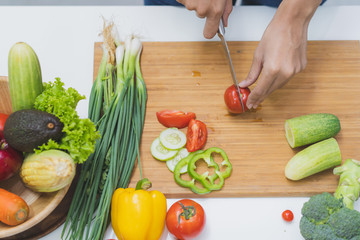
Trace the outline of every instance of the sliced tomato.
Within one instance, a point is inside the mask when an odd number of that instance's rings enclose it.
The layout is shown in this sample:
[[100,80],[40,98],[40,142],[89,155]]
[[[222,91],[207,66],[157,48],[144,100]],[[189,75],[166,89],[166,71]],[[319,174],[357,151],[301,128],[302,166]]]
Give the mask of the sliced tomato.
[[187,135],[187,140],[186,147],[188,151],[189,152],[193,152],[198,150],[204,147],[205,144],[207,139],[207,129],[205,123],[204,123],[199,120],[191,119],[188,126]]
[[158,121],[163,125],[166,127],[171,128],[169,127],[183,128],[188,126],[189,122],[191,119],[195,119],[196,117],[195,113],[191,112],[186,113],[182,111],[172,110],[164,110],[156,113]]

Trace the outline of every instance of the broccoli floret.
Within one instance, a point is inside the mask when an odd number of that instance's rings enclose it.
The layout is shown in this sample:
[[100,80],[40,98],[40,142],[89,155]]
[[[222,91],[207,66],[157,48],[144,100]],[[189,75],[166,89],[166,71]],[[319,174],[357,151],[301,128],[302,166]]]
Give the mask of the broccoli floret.
[[341,237],[345,239],[350,239],[354,237],[360,237],[360,214],[358,211],[350,209],[346,207],[343,207],[338,211],[331,215],[328,222],[329,226],[333,229],[337,236]]
[[300,221],[300,231],[303,237],[307,240],[360,240],[360,212],[345,207],[341,199],[338,199],[329,193],[323,193],[311,197],[308,202],[305,203],[302,209],[302,213],[303,215]]

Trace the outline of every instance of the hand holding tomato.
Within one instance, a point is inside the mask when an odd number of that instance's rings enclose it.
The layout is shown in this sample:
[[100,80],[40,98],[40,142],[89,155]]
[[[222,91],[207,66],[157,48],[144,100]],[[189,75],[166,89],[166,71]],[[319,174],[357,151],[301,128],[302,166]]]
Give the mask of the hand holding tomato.
[[[226,89],[224,96],[225,103],[228,108],[229,112],[239,114],[237,113],[242,113],[243,111],[240,100],[236,91],[235,85],[232,85]],[[250,94],[250,89],[248,88],[240,88],[240,92],[242,96],[243,103],[245,111],[249,110],[248,109],[246,105],[248,97]]]
[[166,220],[166,225],[168,230],[172,235],[178,239],[185,240],[194,238],[200,234],[204,227],[205,223],[205,214],[204,210],[201,205],[194,201],[189,199],[183,199],[174,203],[169,209],[167,213]]

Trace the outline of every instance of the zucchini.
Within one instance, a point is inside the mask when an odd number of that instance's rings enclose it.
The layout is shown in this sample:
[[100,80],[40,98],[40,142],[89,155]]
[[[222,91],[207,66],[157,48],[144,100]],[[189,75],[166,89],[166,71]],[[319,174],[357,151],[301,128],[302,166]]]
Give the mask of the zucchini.
[[9,52],[8,61],[8,79],[9,83],[10,95],[12,106],[13,112],[24,109],[32,109],[36,98],[43,90],[41,70],[39,61],[37,56],[33,49],[27,44],[22,42],[18,42],[12,46]]
[[293,180],[299,180],[314,174],[333,167],[337,166],[341,164],[341,155],[338,143],[334,138],[330,138],[309,146],[296,154],[295,156],[290,159],[285,168],[285,175],[288,179]]
[[304,115],[290,119],[285,121],[285,133],[287,140],[289,144],[292,148],[298,147],[310,144],[330,138],[335,136],[339,132],[341,128],[339,119],[335,115],[327,113],[318,113],[312,114]]

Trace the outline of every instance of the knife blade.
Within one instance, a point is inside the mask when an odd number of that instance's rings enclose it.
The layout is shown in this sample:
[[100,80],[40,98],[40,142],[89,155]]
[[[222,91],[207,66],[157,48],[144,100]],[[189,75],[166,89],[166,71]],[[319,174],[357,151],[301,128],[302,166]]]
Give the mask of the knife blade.
[[237,79],[235,73],[230,54],[227,43],[225,37],[225,30],[222,18],[220,20],[219,28],[217,33],[220,39],[225,52],[226,57],[230,70],[232,77],[233,83],[235,86],[236,91],[238,96],[240,100],[241,106],[244,113],[245,111],[245,109],[244,104],[242,98],[242,94],[241,94]]

